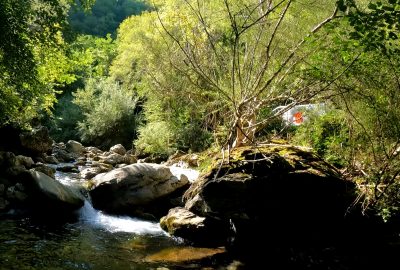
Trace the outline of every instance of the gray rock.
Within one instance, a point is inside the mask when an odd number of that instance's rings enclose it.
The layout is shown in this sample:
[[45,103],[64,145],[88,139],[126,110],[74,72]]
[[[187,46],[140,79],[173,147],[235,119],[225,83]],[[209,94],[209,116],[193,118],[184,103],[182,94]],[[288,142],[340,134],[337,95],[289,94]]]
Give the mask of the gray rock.
[[52,154],[58,161],[63,162],[69,162],[74,161],[77,157],[76,155],[72,153],[68,153],[66,150],[57,148],[54,148],[53,150],[53,154]]
[[175,207],[177,208],[170,209],[166,217],[161,218],[160,223],[161,228],[168,232],[169,234],[183,238],[196,243],[205,243],[210,244],[210,242],[219,243],[223,243],[227,236],[226,232],[229,231],[224,227],[225,225],[219,221],[204,217],[199,216],[188,210],[180,207]]
[[115,153],[122,155],[122,156],[126,154],[126,150],[123,145],[119,144],[112,146],[109,151]]
[[90,167],[92,168],[87,168],[83,170],[80,173],[80,177],[83,179],[87,179],[85,180],[91,179],[97,175],[103,172],[102,168],[100,167]]
[[44,157],[44,161],[47,163],[52,164],[58,164],[59,162],[57,158],[55,156],[51,155],[47,155]]
[[85,152],[86,150],[84,146],[80,143],[76,141],[72,140],[69,140],[66,144],[66,150],[71,153],[77,154],[79,155]]
[[179,237],[184,237],[188,235],[193,234],[193,231],[197,231],[205,228],[204,222],[206,218],[198,216],[184,208],[178,207],[170,210],[167,216],[161,218],[160,222],[160,226],[165,230],[172,235],[181,236]]
[[109,155],[100,159],[101,162],[115,166],[115,165],[124,163],[124,156],[121,155],[116,153],[113,153]]
[[52,178],[56,177],[55,176],[56,169],[53,168],[46,165],[42,163],[36,163],[35,168],[35,170],[43,173]]
[[122,211],[135,206],[148,204],[173,192],[189,183],[187,177],[183,176],[179,179],[172,174],[168,167],[156,164],[149,164],[144,163],[129,165],[122,168],[116,169],[104,174],[97,175],[94,179],[94,188],[90,192],[94,206],[104,210],[117,212]]
[[44,212],[48,210],[55,210],[62,214],[64,210],[68,212],[78,209],[83,206],[84,202],[84,198],[78,191],[74,190],[70,187],[65,186],[56,180],[40,172],[34,170],[30,170],[29,175],[26,180],[28,192],[30,200],[30,206]]
[[86,147],[86,151],[89,153],[96,155],[99,155],[104,154],[102,153],[104,152],[99,149],[95,147]]
[[24,166],[25,168],[30,169],[34,164],[34,162],[32,158],[31,157],[21,156],[23,155],[18,155],[17,157],[16,155],[16,159],[15,163],[17,166],[20,165]]
[[214,161],[213,166],[196,181],[192,185],[185,193],[184,198],[186,202],[185,208],[196,215],[224,222],[235,228],[235,241],[245,246],[253,242],[277,244],[283,242],[305,241],[314,237],[327,238],[332,237],[334,233],[341,234],[340,228],[345,228],[351,215],[346,214],[356,197],[355,191],[356,187],[354,183],[340,178],[338,172],[330,165],[313,153],[293,146],[281,145],[276,145],[265,147],[245,147],[232,150],[229,164],[222,162],[220,158]]

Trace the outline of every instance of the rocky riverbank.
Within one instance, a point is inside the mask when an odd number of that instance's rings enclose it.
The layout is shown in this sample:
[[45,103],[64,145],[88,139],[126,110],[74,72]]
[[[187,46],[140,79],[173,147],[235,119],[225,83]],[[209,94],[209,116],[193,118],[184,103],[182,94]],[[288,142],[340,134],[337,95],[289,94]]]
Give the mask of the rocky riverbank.
[[[210,158],[201,164],[203,172],[198,179],[189,181],[188,177],[169,166],[175,163],[197,166],[201,163],[196,155],[176,155],[163,165],[146,162],[137,158],[131,150],[127,150],[121,145],[116,145],[105,151],[92,147],[86,147],[78,142],[53,143],[44,128],[20,136],[21,148],[16,152],[0,151],[0,168],[3,173],[0,179],[0,213],[5,213],[19,209],[55,219],[72,216],[82,206],[86,196],[90,195],[94,207],[109,213],[127,215],[160,221],[161,227],[171,235],[178,237],[194,246],[209,247],[225,246],[229,252],[249,265],[257,266],[264,253],[268,252],[274,264],[279,263],[286,256],[302,261],[309,260],[297,257],[303,252],[311,250],[313,258],[320,257],[322,261],[330,260],[325,253],[321,255],[322,250],[331,249],[336,254],[350,249],[358,251],[355,256],[363,257],[372,246],[381,246],[385,254],[393,251],[386,240],[396,229],[390,224],[384,224],[373,216],[363,216],[355,202],[358,195],[357,187],[353,182],[342,179],[337,170],[310,151],[293,146],[272,144],[255,147],[241,147],[230,152],[210,154]],[[82,188],[78,190],[54,180],[55,169],[74,175]],[[378,252],[382,258],[387,256]]]

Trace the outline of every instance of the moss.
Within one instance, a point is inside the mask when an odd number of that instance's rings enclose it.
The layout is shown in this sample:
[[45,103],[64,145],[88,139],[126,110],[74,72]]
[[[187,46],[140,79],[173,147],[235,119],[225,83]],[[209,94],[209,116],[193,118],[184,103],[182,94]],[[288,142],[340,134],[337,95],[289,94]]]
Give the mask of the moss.
[[221,177],[227,174],[243,173],[255,176],[272,175],[283,175],[298,171],[305,172],[314,175],[325,177],[333,176],[338,178],[339,174],[335,168],[322,160],[318,155],[309,150],[294,146],[285,144],[269,144],[256,147],[246,146],[232,149],[231,152],[225,151],[223,156],[221,151],[209,151],[199,154],[200,167],[202,173],[198,181],[193,184],[185,194],[185,200],[190,198],[199,192],[202,186],[216,176]]

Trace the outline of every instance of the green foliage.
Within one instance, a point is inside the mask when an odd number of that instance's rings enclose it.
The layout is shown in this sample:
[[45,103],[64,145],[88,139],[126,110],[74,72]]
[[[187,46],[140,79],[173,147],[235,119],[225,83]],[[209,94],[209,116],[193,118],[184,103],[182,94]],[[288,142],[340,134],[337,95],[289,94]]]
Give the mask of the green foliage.
[[77,124],[82,141],[91,144],[107,147],[120,142],[126,146],[130,146],[133,138],[135,138],[138,125],[140,122],[140,118],[136,112],[136,108],[138,99],[130,92],[124,91],[119,84],[110,80],[101,78],[97,79],[88,79],[84,89],[81,89],[74,93],[74,102],[83,113],[84,119]]
[[308,121],[307,121],[296,129],[292,141],[293,143],[305,146],[311,147],[321,156],[327,161],[341,167],[347,165],[347,161],[349,148],[349,132],[346,118],[344,112],[340,110],[330,110],[327,114],[321,115],[311,115]]
[[58,142],[65,142],[69,140],[80,140],[80,139],[77,127],[77,123],[83,120],[83,116],[82,112],[78,106],[72,102],[73,98],[72,94],[66,93],[60,98],[58,100],[54,108],[53,116],[45,123],[49,128],[50,134],[53,139]]
[[211,144],[213,140],[212,139],[212,135],[213,134],[201,127],[201,123],[189,123],[181,126],[177,132],[176,141],[177,148],[186,151],[190,150],[195,152],[199,152],[204,150],[208,148]]
[[[70,139],[79,140],[77,123],[83,120],[83,116],[81,111],[77,105],[72,102],[73,100],[72,92],[76,91],[77,88],[84,86],[84,80],[91,77],[95,78],[100,77],[107,76],[110,64],[115,55],[115,43],[111,37],[101,38],[91,36],[79,35],[73,43],[69,44],[64,55],[60,55],[54,58],[54,62],[60,66],[68,67],[68,73],[58,73],[56,77],[60,79],[68,75],[76,81],[67,87],[63,87],[63,93],[59,95],[57,103],[52,111],[52,115],[45,124],[49,126],[51,136],[57,141],[66,141]],[[52,73],[45,73],[48,77]],[[47,58],[49,54],[45,54]]]
[[[195,123],[194,127],[217,134],[217,128],[222,127],[230,129],[226,134],[231,136],[230,143],[234,140],[235,133],[244,133],[242,139],[248,137],[253,138],[255,133],[267,125],[259,112],[266,107],[272,109],[274,105],[296,100],[307,100],[317,95],[320,86],[308,87],[307,82],[298,78],[297,67],[304,67],[307,61],[301,61],[314,51],[313,47],[301,46],[312,40],[310,29],[319,29],[316,25],[334,13],[336,1],[321,4],[316,1],[290,1],[274,2],[267,8],[267,2],[261,3],[255,0],[239,1],[178,1],[155,1],[155,11],[128,18],[121,25],[118,31],[118,54],[110,69],[111,76],[125,85],[141,86],[136,90],[147,98],[147,103],[154,104],[158,103],[163,114],[158,120],[166,121],[175,128],[186,132],[180,123],[191,124],[185,119],[188,114]],[[151,118],[151,113],[146,113],[146,118]],[[324,39],[320,37],[319,42],[324,44]]]
[[400,51],[397,47],[399,43],[399,37],[400,23],[399,19],[400,15],[400,0],[370,1],[366,8],[360,8],[358,1],[352,0],[340,0],[339,4],[342,10],[347,10],[346,16],[348,17],[350,24],[354,29],[351,33],[351,38],[359,41],[363,45],[366,50],[371,50],[378,49],[386,53],[397,53]]
[[108,34],[114,34],[120,23],[126,18],[131,15],[136,15],[149,8],[145,2],[141,0],[96,0],[90,12],[86,11],[79,4],[70,10],[69,17],[69,21],[73,31],[83,34],[86,34],[105,37]]
[[137,153],[150,154],[154,154],[169,155],[173,153],[176,149],[173,147],[174,143],[173,138],[173,134],[168,123],[160,121],[158,122],[151,122],[146,125],[139,128],[139,134],[138,139],[134,142]]
[[79,78],[83,79],[91,77],[102,77],[108,75],[110,65],[116,54],[116,44],[109,34],[104,38],[87,35],[79,35],[74,42],[69,45],[69,57],[74,69],[74,73]]
[[[63,48],[64,44],[60,31],[65,23],[65,17],[71,1],[42,0],[34,1],[18,1],[2,0],[0,4],[0,36],[4,39],[0,43],[0,125],[10,124],[25,125],[42,111],[49,111],[55,100],[55,92],[58,86],[70,83],[75,78],[69,74],[69,67],[66,61]],[[85,4],[90,1],[80,1]]]

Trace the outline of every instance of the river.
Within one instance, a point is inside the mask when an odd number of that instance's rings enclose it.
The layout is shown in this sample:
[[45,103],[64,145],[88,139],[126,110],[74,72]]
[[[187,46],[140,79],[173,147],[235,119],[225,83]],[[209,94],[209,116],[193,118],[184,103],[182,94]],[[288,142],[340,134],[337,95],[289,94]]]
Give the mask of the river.
[[[88,199],[83,207],[78,211],[76,219],[61,223],[55,222],[49,216],[45,220],[14,213],[9,213],[0,217],[0,269],[100,269],[133,269],[137,270],[146,269],[164,270],[171,269],[220,269],[226,265],[226,259],[216,260],[215,256],[224,256],[225,252],[222,248],[213,249],[201,248],[195,248],[184,244],[182,240],[171,237],[161,229],[158,223],[146,221],[130,217],[123,217],[111,216],[94,209]],[[73,174],[57,172],[55,178],[66,185],[76,185],[80,182]]]

